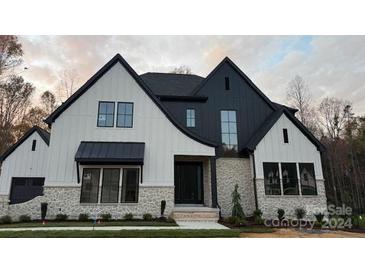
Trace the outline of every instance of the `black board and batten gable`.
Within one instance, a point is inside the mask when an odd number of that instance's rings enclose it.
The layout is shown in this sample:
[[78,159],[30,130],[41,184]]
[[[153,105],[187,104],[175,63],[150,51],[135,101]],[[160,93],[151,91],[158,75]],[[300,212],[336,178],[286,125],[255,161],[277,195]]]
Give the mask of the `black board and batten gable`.
[[[186,127],[189,131],[193,132],[197,135],[216,143],[222,143],[220,114],[222,110],[234,110],[237,114],[238,148],[237,153],[228,152],[219,147],[218,152],[218,156],[246,156],[251,150],[255,141],[260,140],[272,126],[271,122],[276,122],[282,113],[285,113],[289,118],[318,149],[319,151],[323,151],[323,146],[294,116],[297,110],[271,101],[227,56],[206,78],[195,75],[191,75],[164,73],[147,73],[141,75],[142,80],[146,83],[178,121]],[[195,127],[187,127],[186,122],[186,109],[195,109]]]

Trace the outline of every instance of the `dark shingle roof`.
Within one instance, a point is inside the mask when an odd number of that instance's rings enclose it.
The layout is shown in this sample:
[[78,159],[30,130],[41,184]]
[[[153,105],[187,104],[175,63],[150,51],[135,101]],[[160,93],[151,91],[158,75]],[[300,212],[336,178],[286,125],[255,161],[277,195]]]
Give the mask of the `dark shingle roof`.
[[133,142],[88,142],[82,141],[79,146],[75,156],[75,160],[79,162],[90,163],[125,163],[129,164],[134,163],[138,163],[143,164],[144,155],[145,143]]
[[187,96],[192,95],[192,91],[205,79],[197,75],[183,74],[165,73],[161,73],[149,72],[141,75],[140,76],[142,79],[150,88],[156,95],[168,95]]

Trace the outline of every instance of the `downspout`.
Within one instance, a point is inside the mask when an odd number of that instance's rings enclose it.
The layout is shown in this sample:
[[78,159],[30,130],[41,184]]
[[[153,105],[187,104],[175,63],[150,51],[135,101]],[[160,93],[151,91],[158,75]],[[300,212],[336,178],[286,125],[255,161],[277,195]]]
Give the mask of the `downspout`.
[[257,197],[256,180],[256,174],[255,161],[255,157],[253,152],[250,153],[250,154],[252,157],[253,173],[253,181],[254,191],[255,205],[255,209],[258,210],[258,202]]

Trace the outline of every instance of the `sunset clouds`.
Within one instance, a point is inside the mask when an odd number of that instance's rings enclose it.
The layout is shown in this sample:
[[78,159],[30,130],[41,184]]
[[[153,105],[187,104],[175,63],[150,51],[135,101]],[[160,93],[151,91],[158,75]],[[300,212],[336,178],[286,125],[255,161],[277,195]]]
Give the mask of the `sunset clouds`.
[[317,102],[326,96],[334,96],[353,101],[355,112],[365,114],[365,36],[209,36],[19,36],[24,50],[24,65],[30,68],[21,75],[36,86],[38,94],[46,90],[56,90],[59,83],[59,78],[64,70],[76,70],[80,86],[103,65],[117,53],[121,54],[138,73],[150,71],[169,72],[175,67],[183,65],[189,66],[194,74],[205,76],[226,56],[230,57],[272,100],[285,103],[286,99],[286,88],[289,81],[297,74],[302,76],[307,82]]

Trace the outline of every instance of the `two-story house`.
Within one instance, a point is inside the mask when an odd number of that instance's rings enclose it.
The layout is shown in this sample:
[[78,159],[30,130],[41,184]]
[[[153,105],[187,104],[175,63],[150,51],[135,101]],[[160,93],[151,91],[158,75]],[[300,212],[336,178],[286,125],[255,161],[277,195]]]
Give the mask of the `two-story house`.
[[8,214],[12,216],[28,214],[35,218],[40,218],[40,202],[48,202],[50,217],[62,212],[75,219],[82,212],[93,216],[103,213],[111,213],[114,218],[120,218],[128,212],[138,216],[148,213],[159,216],[161,201],[166,201],[166,214],[180,220],[189,219],[217,220],[219,211],[223,216],[229,216],[232,208],[231,197],[234,186],[238,185],[244,211],[247,216],[252,215],[255,209],[262,209],[264,218],[276,218],[277,208],[283,208],[290,217],[296,208],[301,207],[306,209],[310,218],[317,212],[326,210],[326,200],[321,163],[321,153],[325,148],[295,117],[296,110],[273,102],[227,57],[205,78],[199,76],[165,73],[146,73],[139,76],[118,53],[45,120],[50,129],[50,135],[39,128],[32,129],[2,156],[2,166],[0,178],[0,215]]

